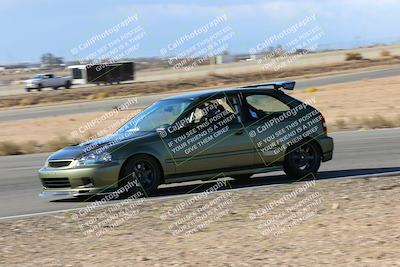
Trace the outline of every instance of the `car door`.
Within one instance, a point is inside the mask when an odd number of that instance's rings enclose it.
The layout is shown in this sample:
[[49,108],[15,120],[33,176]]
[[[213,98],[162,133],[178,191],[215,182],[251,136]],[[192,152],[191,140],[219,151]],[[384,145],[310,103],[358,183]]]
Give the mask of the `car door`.
[[246,130],[254,145],[255,149],[255,164],[261,166],[270,167],[275,165],[284,159],[287,140],[295,137],[295,133],[293,133],[293,128],[296,123],[295,116],[291,116],[289,103],[285,103],[286,101],[278,97],[272,93],[264,92],[257,92],[255,93],[244,93],[243,98],[245,109],[244,113]]
[[250,139],[243,129],[242,118],[242,111],[240,105],[240,100],[238,94],[219,94],[200,101],[178,120],[187,124],[183,129],[177,130],[165,140],[171,155],[170,160],[174,162],[176,173],[188,173],[208,171],[216,171],[222,173],[229,169],[237,169],[254,165],[254,153],[255,151]]
[[57,84],[56,85],[57,81],[55,80],[57,80],[54,76],[53,74],[48,74],[47,77],[48,77],[47,82],[47,86],[50,87],[55,87]]
[[49,75],[47,74],[45,75],[43,75],[43,79],[41,83],[42,83],[42,87],[50,87],[53,85],[51,84],[52,82]]

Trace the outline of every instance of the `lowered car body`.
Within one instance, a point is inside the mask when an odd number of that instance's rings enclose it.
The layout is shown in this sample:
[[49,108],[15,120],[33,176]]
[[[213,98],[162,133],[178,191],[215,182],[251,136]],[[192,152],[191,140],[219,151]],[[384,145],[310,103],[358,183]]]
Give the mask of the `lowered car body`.
[[294,82],[278,82],[253,85],[246,87],[194,92],[172,97],[158,101],[131,119],[112,135],[64,148],[51,155],[38,173],[43,186],[42,196],[50,195],[67,194],[77,196],[82,195],[103,194],[114,191],[133,181],[148,195],[154,193],[160,184],[202,179],[211,179],[226,176],[244,180],[255,173],[283,170],[290,176],[301,177],[317,171],[321,162],[331,160],[333,152],[333,140],[327,134],[324,118],[316,109],[283,93],[280,89],[293,89]]

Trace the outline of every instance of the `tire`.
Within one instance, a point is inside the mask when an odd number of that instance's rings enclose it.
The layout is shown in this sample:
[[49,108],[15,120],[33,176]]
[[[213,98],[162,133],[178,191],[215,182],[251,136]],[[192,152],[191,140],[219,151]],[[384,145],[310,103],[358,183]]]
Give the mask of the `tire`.
[[65,88],[68,89],[71,87],[71,82],[69,81],[68,80],[65,84]]
[[29,88],[25,88],[26,92],[30,92],[32,90]]
[[38,84],[37,91],[42,91],[42,87],[43,89],[42,85],[43,84]]
[[303,178],[310,174],[315,174],[318,170],[320,166],[321,162],[322,155],[320,150],[318,146],[315,142],[305,142],[288,148],[288,152],[285,157],[283,168],[287,176],[298,179]]
[[59,88],[57,87],[53,87],[53,90],[57,90]]
[[161,180],[162,172],[158,163],[153,157],[146,155],[137,155],[128,159],[124,164],[121,171],[120,178],[118,184],[119,187],[123,187],[130,182],[138,181],[140,185],[139,187],[129,188],[129,194],[134,192],[141,191],[144,196],[148,196],[152,195],[157,192],[158,186]]

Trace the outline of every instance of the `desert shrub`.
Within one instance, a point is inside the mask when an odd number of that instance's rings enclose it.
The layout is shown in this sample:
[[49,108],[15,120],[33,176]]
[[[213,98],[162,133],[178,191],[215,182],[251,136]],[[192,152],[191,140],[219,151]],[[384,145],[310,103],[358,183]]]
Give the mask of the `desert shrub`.
[[390,51],[386,50],[382,50],[380,53],[380,56],[383,57],[390,57],[391,55]]
[[57,138],[52,140],[47,144],[46,149],[48,151],[55,151],[70,145],[76,144],[76,141],[68,138],[64,136],[61,136]]
[[109,97],[109,94],[106,92],[100,92],[95,94],[95,99],[103,99]]
[[353,52],[349,52],[345,54],[345,59],[346,61],[357,60],[362,60],[363,58],[361,54],[359,53]]
[[395,121],[395,125],[396,127],[400,127],[400,114],[399,114],[396,119]]
[[22,106],[32,105],[37,104],[37,103],[36,99],[32,98],[27,97],[29,98],[24,98],[19,101],[19,105]]
[[19,146],[13,142],[0,142],[0,154],[1,156],[10,155],[16,155],[21,154],[21,150]]
[[80,141],[92,140],[97,138],[97,133],[91,132],[93,131],[87,130],[89,131],[86,131],[81,139],[83,139]]
[[318,89],[314,87],[310,87],[312,88],[308,88],[306,91],[309,93],[313,93],[318,91]]
[[89,100],[101,99],[105,99],[105,98],[109,97],[109,93],[105,92],[99,92],[95,94],[91,94],[86,97]]
[[339,119],[335,120],[335,127],[338,129],[345,129],[346,127],[346,121],[343,119]]
[[216,72],[214,71],[209,71],[208,74],[208,76],[213,77],[218,76]]
[[39,149],[38,151],[39,146],[36,140],[31,140],[21,145],[21,153],[26,154],[30,154],[40,152]]
[[395,123],[387,119],[386,119],[380,115],[375,115],[374,117],[370,118],[366,118],[362,120],[362,125],[366,128],[370,129],[387,128],[395,127]]
[[365,128],[362,124],[362,120],[361,120],[356,117],[351,117],[347,122],[347,126],[346,126],[347,128],[356,129],[360,129]]

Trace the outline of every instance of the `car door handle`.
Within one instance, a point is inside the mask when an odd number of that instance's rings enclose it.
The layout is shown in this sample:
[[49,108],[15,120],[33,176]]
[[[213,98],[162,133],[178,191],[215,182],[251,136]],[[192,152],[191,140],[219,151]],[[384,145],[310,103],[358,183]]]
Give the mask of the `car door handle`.
[[240,131],[235,132],[235,135],[241,135],[245,132],[242,130],[238,130]]

